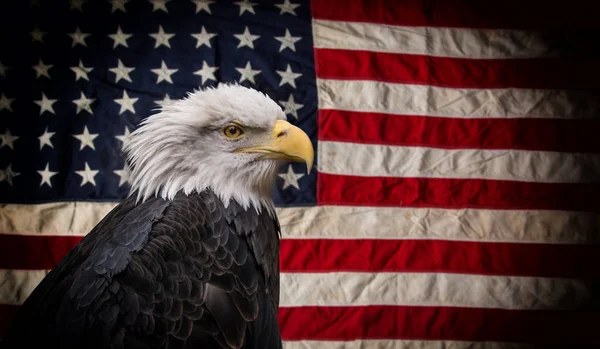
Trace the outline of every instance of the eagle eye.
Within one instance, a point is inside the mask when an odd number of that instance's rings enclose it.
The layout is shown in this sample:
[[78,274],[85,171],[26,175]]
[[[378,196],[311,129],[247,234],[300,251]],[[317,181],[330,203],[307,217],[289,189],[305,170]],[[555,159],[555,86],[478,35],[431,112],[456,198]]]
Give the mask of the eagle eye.
[[223,130],[224,136],[230,139],[237,139],[242,136],[244,132],[242,128],[237,125],[231,124],[226,126]]

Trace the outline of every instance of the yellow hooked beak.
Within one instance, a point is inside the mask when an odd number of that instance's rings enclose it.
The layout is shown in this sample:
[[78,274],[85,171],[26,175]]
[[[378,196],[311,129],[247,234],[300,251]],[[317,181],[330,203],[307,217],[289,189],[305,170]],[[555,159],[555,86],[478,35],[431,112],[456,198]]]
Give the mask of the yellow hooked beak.
[[307,166],[307,173],[311,173],[314,157],[314,150],[310,139],[304,131],[286,121],[281,120],[277,120],[272,131],[272,140],[270,143],[253,147],[238,149],[237,152],[250,153],[259,153],[264,154],[263,158],[272,159],[278,159],[289,160],[299,162],[305,162]]

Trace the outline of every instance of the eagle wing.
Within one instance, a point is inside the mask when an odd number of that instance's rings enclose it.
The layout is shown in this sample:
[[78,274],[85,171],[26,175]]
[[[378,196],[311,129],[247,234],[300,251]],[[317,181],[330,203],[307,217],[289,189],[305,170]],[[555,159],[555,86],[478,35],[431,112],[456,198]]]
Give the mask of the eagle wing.
[[15,319],[13,329],[1,343],[5,348],[22,347],[29,342],[38,342],[48,348],[185,348],[189,347],[224,348],[281,348],[277,318],[278,294],[278,227],[276,218],[239,208],[234,203],[226,208],[212,192],[204,192],[188,196],[180,195],[171,201],[152,199],[138,205],[131,198],[120,204],[103,219],[40,283],[22,306]]

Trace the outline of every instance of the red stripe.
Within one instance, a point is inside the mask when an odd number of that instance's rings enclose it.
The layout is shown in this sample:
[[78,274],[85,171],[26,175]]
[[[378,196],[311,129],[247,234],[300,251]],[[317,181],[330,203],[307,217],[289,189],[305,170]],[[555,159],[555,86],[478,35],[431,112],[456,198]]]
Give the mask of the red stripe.
[[600,192],[600,183],[543,183],[474,179],[424,178],[369,177],[334,175],[319,172],[317,190],[317,202],[322,205],[353,205],[415,207],[460,208],[573,210],[578,211],[600,212],[600,203],[596,193]]
[[4,234],[0,234],[0,269],[21,269],[28,270],[51,269],[83,238],[80,236],[31,236]]
[[[427,240],[319,239],[282,239],[281,244],[281,271],[286,272],[327,272],[331,271],[368,272],[441,272],[501,275],[577,278],[600,278],[600,246],[588,245],[534,244]],[[32,270],[53,268],[82,237],[72,236],[30,236],[1,234],[0,239],[0,269],[11,269]]]
[[336,271],[359,272],[441,272],[496,275],[578,278],[585,279],[600,278],[600,246],[583,245],[535,244],[424,240],[393,240],[283,239],[281,243],[281,270],[285,272],[332,272]]
[[419,84],[459,88],[518,88],[577,89],[598,88],[597,82],[600,78],[600,69],[596,69],[599,61],[590,59],[548,58],[524,59],[476,59],[437,57],[407,54],[329,49],[315,49],[316,69],[318,78],[353,80],[373,80],[396,83]]
[[595,1],[559,1],[551,2],[539,0],[522,1],[518,0],[488,1],[475,1],[453,0],[436,1],[424,0],[391,1],[386,0],[335,0],[331,1],[311,1],[311,10],[313,18],[320,19],[344,21],[369,22],[410,26],[499,28],[530,29],[556,29],[563,30],[568,29],[599,28],[596,5]]
[[[323,340],[386,339],[409,339],[528,342],[555,344],[562,343],[577,344],[599,342],[595,327],[599,320],[599,312],[533,311],[472,308],[438,307],[367,306],[345,307],[310,307],[288,307],[280,308],[278,316],[283,339],[287,341],[304,339]],[[5,334],[19,306],[0,304],[0,336]]]
[[473,119],[459,118],[431,117],[334,110],[319,110],[319,140],[409,146],[422,146],[452,149],[465,148],[492,149],[514,149],[548,151],[577,152],[600,153],[600,144],[596,130],[600,129],[600,119],[580,119],[574,120],[511,118],[506,119],[494,118]]
[[562,343],[576,344],[598,342],[597,324],[600,319],[600,312],[537,311],[471,308],[442,307],[378,306],[332,307],[312,307],[301,307],[279,308],[279,322],[284,340],[300,340],[304,339],[319,340],[395,339],[459,340],[474,341],[507,341],[555,344]]

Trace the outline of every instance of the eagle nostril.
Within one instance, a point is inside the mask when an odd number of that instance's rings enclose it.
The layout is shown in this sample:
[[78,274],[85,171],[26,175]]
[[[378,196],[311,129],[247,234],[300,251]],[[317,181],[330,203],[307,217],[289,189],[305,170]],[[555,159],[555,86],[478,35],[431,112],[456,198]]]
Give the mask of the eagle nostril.
[[277,138],[280,138],[286,135],[287,135],[287,130],[284,130],[280,132],[277,136]]

